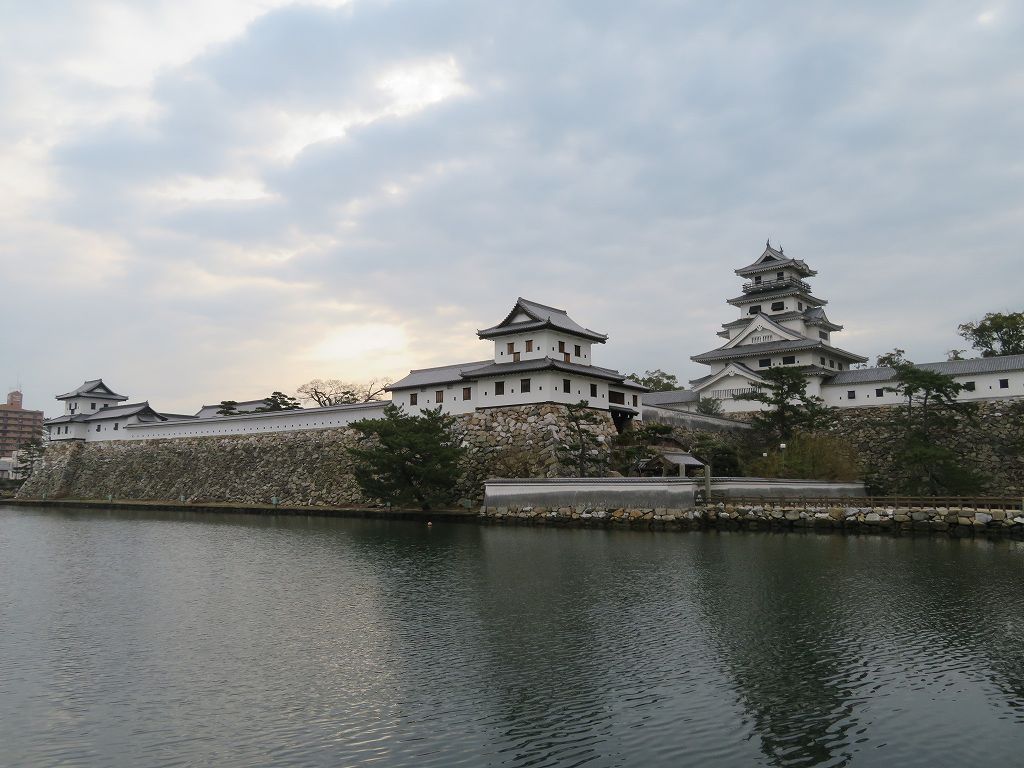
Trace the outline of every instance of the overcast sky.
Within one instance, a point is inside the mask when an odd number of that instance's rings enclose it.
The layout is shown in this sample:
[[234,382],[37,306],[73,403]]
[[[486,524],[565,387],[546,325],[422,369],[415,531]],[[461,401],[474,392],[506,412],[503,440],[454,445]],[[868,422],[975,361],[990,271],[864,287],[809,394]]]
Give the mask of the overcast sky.
[[193,412],[203,403],[251,399],[319,377],[401,376],[411,368],[485,358],[491,351],[474,333],[502,319],[518,295],[564,308],[579,322],[611,336],[594,362],[627,371],[661,368],[687,380],[705,372],[688,357],[720,345],[719,325],[739,315],[724,301],[740,292],[733,270],[759,257],[767,237],[820,272],[812,283],[833,321],[846,325],[836,344],[871,357],[900,345],[918,362],[942,359],[950,347],[964,347],[955,326],[992,310],[1024,309],[1024,14],[1020,3],[928,0],[924,2],[531,2],[188,0],[157,2],[2,0],[0,4],[0,307],[0,387],[22,383],[28,406],[56,411],[52,396],[97,376],[122,393],[170,411]]

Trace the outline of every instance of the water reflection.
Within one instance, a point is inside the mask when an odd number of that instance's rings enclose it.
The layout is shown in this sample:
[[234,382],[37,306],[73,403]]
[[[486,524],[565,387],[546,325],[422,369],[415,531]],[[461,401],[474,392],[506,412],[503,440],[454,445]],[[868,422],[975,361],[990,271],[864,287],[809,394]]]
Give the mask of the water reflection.
[[[926,751],[903,731],[920,727],[919,693],[930,699],[934,712],[945,712],[954,723],[967,712],[990,708],[994,694],[1004,717],[1021,718],[1020,687],[1024,677],[1020,654],[989,653],[993,637],[1020,636],[1021,612],[995,584],[1020,583],[1020,546],[1011,543],[802,535],[727,535],[702,538],[696,593],[703,617],[710,629],[769,764],[786,766],[872,764],[930,765],[936,758],[972,760],[976,747],[956,729],[936,730]],[[885,759],[864,752],[885,747]]]
[[[545,530],[307,518],[0,510],[0,741],[9,764],[130,765],[149,764],[442,766],[915,765],[1013,762],[1021,746],[1023,608],[1012,599],[1021,582],[1022,550],[1017,544],[902,539]],[[963,735],[971,729],[986,733],[983,745]]]

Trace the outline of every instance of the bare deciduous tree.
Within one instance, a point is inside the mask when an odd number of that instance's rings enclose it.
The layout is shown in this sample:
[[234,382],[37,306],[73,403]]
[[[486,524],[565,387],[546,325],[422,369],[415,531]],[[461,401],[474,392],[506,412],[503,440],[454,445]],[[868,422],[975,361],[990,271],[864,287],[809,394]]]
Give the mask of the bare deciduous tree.
[[382,399],[385,389],[392,382],[388,379],[375,379],[360,383],[347,382],[339,379],[315,379],[302,385],[297,388],[297,393],[304,402],[311,402],[321,407],[378,400]]

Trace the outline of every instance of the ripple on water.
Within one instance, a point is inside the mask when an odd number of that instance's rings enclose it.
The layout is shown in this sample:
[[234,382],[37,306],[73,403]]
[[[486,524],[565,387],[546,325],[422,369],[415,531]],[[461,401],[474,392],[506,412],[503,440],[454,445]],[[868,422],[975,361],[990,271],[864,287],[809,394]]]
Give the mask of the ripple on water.
[[1024,610],[1005,590],[1021,583],[1023,551],[1015,544],[806,536],[706,535],[652,536],[628,533],[405,525],[400,523],[74,513],[0,509],[0,763],[61,765],[488,766],[883,766],[1013,764],[1024,745],[1020,726],[1024,718]]

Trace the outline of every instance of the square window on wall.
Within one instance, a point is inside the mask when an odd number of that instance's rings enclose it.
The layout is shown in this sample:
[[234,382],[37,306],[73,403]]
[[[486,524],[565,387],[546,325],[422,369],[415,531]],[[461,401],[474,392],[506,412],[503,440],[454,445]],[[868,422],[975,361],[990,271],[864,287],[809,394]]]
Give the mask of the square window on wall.
[[963,384],[964,391],[973,392],[976,388],[975,381],[968,381]]
[[851,390],[847,392],[847,398],[851,400],[856,399],[856,391],[852,390]]
[[527,393],[531,391],[531,379],[525,378],[521,379],[520,386],[520,393]]
[[999,388],[1002,389],[1008,389],[1009,387],[1009,379],[1000,379],[999,382]]
[[784,365],[791,365],[795,364],[796,360],[795,356],[784,356],[782,360]]
[[769,358],[767,359],[758,359],[758,367],[766,368],[771,366],[771,359]]
[[884,395],[884,388],[876,388],[875,391],[875,396],[878,397],[883,397]]
[[785,309],[785,303],[780,301],[781,302],[773,302],[771,306],[772,311],[781,311]]

